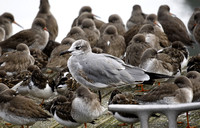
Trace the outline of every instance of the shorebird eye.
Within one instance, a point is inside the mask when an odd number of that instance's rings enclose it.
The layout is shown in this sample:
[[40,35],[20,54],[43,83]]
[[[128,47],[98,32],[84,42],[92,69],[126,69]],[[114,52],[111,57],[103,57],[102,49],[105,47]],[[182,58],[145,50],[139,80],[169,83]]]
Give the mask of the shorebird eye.
[[81,48],[81,46],[76,46],[75,48],[78,50],[82,49]]

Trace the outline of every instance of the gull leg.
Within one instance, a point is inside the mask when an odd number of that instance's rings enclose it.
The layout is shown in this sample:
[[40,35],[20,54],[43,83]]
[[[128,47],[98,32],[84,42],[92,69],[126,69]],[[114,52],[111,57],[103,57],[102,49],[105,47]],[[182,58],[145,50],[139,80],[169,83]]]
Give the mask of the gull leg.
[[143,88],[143,84],[138,84],[138,86],[141,86],[141,90],[137,90],[137,92],[143,92],[148,91],[150,90],[146,90]]

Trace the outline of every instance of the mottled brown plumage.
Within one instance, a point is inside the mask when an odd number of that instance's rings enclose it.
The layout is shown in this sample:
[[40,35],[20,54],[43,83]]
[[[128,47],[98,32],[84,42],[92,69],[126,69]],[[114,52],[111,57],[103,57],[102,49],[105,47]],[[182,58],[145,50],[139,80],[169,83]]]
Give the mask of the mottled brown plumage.
[[45,20],[46,22],[46,26],[48,30],[49,34],[49,40],[55,40],[58,34],[58,26],[57,22],[55,18],[51,12],[50,9],[50,5],[48,0],[40,0],[40,4],[38,14],[37,12],[36,18],[41,18]]
[[138,34],[134,36],[130,42],[130,43],[126,50],[125,63],[130,64],[134,66],[139,66],[139,65],[141,61],[142,60],[140,60],[143,53],[146,49],[151,48],[151,45],[149,44],[145,41],[145,37],[141,34]]
[[30,47],[28,48],[33,48],[44,49],[47,44],[48,39],[49,35],[49,33],[45,30],[46,24],[44,20],[39,18],[36,18],[33,23],[31,29],[29,29],[23,30],[17,33],[6,40],[0,42],[0,47],[5,51],[7,51],[9,49],[16,49],[16,46],[21,43],[23,43]]
[[140,5],[134,5],[132,11],[131,16],[128,20],[126,24],[126,26],[128,30],[135,26],[136,25],[143,24],[144,21],[146,17],[146,14],[143,13]]
[[21,26],[17,23],[15,21],[14,17],[11,13],[7,12],[6,12],[1,15],[0,16],[0,27],[2,27],[5,33],[4,39],[8,39],[12,34],[13,30],[12,23],[13,23],[19,26],[19,27],[23,27]]
[[187,72],[191,71],[195,71],[200,72],[200,54],[199,54],[195,56],[193,56],[191,57],[188,62],[187,67]]
[[66,37],[69,37],[74,39],[75,40],[81,39],[88,40],[86,36],[86,34],[80,27],[76,26],[72,28],[71,29],[67,35]]
[[200,8],[195,8],[192,15],[191,16],[189,20],[187,25],[188,29],[189,30],[191,34],[193,34],[193,30],[195,26],[196,23],[194,17],[195,14],[200,12]]
[[193,101],[197,101],[195,102],[200,101],[200,73],[196,71],[191,71],[187,73],[186,76],[188,78],[189,78],[193,85]]
[[70,48],[71,45],[75,40],[71,38],[65,38],[62,42],[62,44],[54,48],[54,50],[52,52],[50,57],[48,61],[47,67],[58,67],[62,69],[67,67],[67,61],[70,56],[70,54],[61,55],[60,57],[60,53],[65,50]]
[[99,31],[96,27],[94,21],[91,19],[87,19],[87,18],[83,20],[81,27],[86,34],[86,36],[88,40],[89,41],[92,48],[95,46],[96,46],[96,45],[98,41],[100,36],[100,32]]
[[22,43],[21,42],[18,46],[17,44],[16,51],[7,52],[3,54],[0,58],[0,62],[1,66],[0,65],[0,70],[6,70],[4,71],[14,73],[19,72],[25,70],[27,70],[28,66],[33,65],[35,61],[35,60],[31,54],[30,56],[30,51],[27,45]]
[[194,17],[195,23],[196,23],[194,28],[193,31],[193,35],[195,39],[195,41],[199,43],[200,45],[200,30],[199,32],[200,28],[200,12],[199,12],[195,14]]
[[[0,94],[0,101],[1,105],[0,106],[1,110],[0,110],[2,114],[1,113],[1,118],[10,123],[18,125],[33,125],[35,122],[40,121],[44,121],[48,120],[51,116],[44,111],[39,105],[35,104],[33,100],[30,99],[20,95],[17,95],[15,91],[10,89],[4,89],[4,91],[1,91]],[[1,85],[0,88],[7,85]],[[1,88],[0,90],[2,90]],[[8,116],[5,116],[6,115]]]
[[186,45],[190,46],[194,43],[190,38],[187,31],[186,27],[182,21],[177,17],[173,17],[170,13],[170,9],[168,5],[161,5],[159,8],[158,12],[157,16],[158,14],[158,20],[161,24],[169,40],[169,41],[173,42],[176,41],[180,41],[184,43]]
[[124,54],[126,46],[123,36],[119,35],[115,26],[114,25],[111,25],[107,26],[107,27],[104,32],[100,37],[99,42],[98,40],[97,47],[98,47],[104,50],[102,51],[105,53],[106,53],[110,54],[114,56],[120,57],[122,58]]
[[126,31],[125,28],[125,26],[121,18],[118,14],[113,14],[109,16],[108,23],[102,25],[100,29],[100,30],[101,35],[105,30],[108,25],[113,25],[117,28],[118,34],[123,36]]
[[150,102],[170,104],[182,103],[186,103],[191,102],[193,97],[192,84],[190,80],[186,77],[184,76],[180,76],[175,79],[174,83],[166,83],[159,86],[157,86],[146,94],[145,94],[138,98],[139,100],[140,101],[145,104],[146,103],[150,103]]

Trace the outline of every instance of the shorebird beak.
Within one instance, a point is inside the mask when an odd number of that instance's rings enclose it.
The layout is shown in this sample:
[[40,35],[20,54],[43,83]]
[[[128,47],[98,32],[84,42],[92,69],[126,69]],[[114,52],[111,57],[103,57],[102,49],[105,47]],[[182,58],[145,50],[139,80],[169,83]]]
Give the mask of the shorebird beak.
[[43,30],[47,31],[49,30],[45,27],[44,26]]
[[92,14],[93,16],[97,18],[102,18],[94,14]]
[[64,51],[60,53],[60,56],[65,54],[73,52],[74,51],[70,51],[66,50],[68,51]]
[[158,26],[159,27],[161,26],[155,21],[154,20],[154,24]]
[[169,14],[173,17],[176,17],[176,15],[172,13]]
[[13,23],[22,28],[23,29],[24,29],[21,25],[14,21]]

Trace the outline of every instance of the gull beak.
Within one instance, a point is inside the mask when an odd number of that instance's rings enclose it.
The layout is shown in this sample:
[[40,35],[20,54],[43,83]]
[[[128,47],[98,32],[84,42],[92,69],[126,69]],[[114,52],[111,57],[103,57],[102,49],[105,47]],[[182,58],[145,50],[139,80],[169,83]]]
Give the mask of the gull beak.
[[14,21],[13,23],[22,28],[23,29],[24,29],[21,25]]
[[64,51],[60,53],[60,56],[65,54],[73,52],[74,51],[70,51],[66,50],[68,51]]

